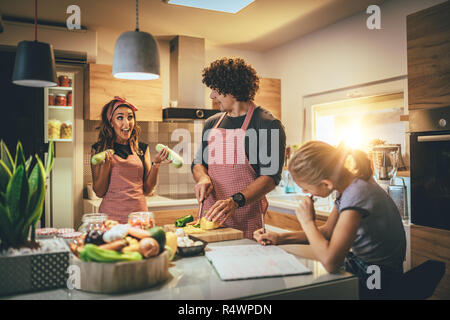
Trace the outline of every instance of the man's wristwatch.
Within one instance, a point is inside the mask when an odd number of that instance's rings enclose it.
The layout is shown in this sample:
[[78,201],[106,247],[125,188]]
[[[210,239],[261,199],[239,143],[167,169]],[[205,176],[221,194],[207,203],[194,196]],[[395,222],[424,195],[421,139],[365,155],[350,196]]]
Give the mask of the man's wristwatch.
[[239,208],[244,206],[246,202],[246,200],[243,194],[239,192],[233,195],[232,198],[235,203],[237,203],[238,207]]

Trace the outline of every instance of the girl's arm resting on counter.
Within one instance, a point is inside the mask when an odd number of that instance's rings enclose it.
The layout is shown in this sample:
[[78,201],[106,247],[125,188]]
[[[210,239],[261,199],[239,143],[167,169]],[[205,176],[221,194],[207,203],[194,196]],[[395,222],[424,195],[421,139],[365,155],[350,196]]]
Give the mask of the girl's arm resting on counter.
[[[111,169],[110,164],[102,163],[103,164],[93,165],[91,162],[91,168],[93,183],[93,189],[96,195],[101,198],[105,195],[109,185],[110,177],[110,173]],[[91,158],[97,153],[92,148],[91,153]]]
[[327,240],[312,220],[302,226],[308,239],[314,253],[325,269],[329,272],[335,272],[342,264],[353,243],[362,218],[360,212],[353,210],[343,210],[340,214],[331,235],[331,239]]

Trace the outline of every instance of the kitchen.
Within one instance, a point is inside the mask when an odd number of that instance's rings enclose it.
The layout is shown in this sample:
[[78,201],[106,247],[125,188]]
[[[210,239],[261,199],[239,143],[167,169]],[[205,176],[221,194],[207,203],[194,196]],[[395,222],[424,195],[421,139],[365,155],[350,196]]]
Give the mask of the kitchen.
[[[377,110],[392,102],[398,105],[390,114],[399,118],[394,128],[385,129],[375,137],[368,135],[367,139],[379,138],[401,146],[406,169],[409,165],[408,121],[400,121],[408,118],[413,91],[410,87],[409,45],[406,16],[441,3],[442,1],[392,1],[360,2],[333,1],[328,5],[305,8],[298,7],[298,13],[290,7],[273,9],[264,1],[257,1],[240,13],[250,15],[255,24],[279,13],[270,31],[264,23],[257,27],[260,40],[254,35],[234,31],[229,39],[213,38],[214,32],[206,34],[193,22],[204,21],[205,25],[217,25],[217,12],[212,16],[192,8],[182,9],[187,22],[179,16],[170,16],[168,5],[159,1],[152,3],[141,2],[139,24],[141,29],[154,35],[158,41],[161,73],[160,80],[136,81],[115,79],[112,75],[115,42],[123,32],[134,28],[135,7],[133,2],[114,5],[96,0],[95,7],[87,2],[80,2],[82,30],[67,30],[65,22],[69,15],[65,12],[70,3],[60,2],[57,7],[50,1],[39,1],[39,16],[42,21],[58,22],[57,26],[39,23],[38,40],[53,44],[57,61],[71,60],[72,70],[59,69],[73,75],[72,142],[55,142],[56,154],[53,177],[60,177],[53,187],[52,205],[47,205],[42,225],[60,228],[79,228],[83,214],[98,211],[99,202],[87,186],[92,180],[90,169],[90,147],[96,140],[100,109],[110,96],[123,95],[143,109],[138,117],[142,130],[142,136],[154,151],[155,144],[160,143],[174,147],[173,132],[179,129],[186,130],[193,137],[191,154],[197,149],[195,137],[202,133],[202,121],[176,121],[164,118],[162,110],[171,107],[192,107],[213,108],[208,89],[201,82],[201,74],[194,75],[190,68],[198,64],[200,70],[211,62],[224,56],[235,56],[243,58],[255,68],[262,79],[255,101],[269,109],[285,126],[288,146],[300,145],[304,141],[338,135],[337,132],[326,133],[318,128],[320,121],[313,121],[314,117],[331,116],[324,106],[333,102],[390,94],[387,100],[365,102],[369,107]],[[148,198],[149,210],[154,212],[157,224],[168,224],[188,213],[196,214],[198,207],[193,191],[195,184],[188,164],[177,170],[170,165],[161,165],[156,196]],[[414,219],[410,187],[407,189],[406,231],[409,238],[405,272],[429,259],[448,261],[448,231],[443,228],[432,229],[409,223]],[[13,46],[33,35],[32,15],[33,1],[18,1],[13,4],[1,1],[4,29],[0,36],[0,45]],[[288,175],[268,197],[270,207],[265,222],[274,228],[290,230],[301,228],[293,212],[295,207],[294,194],[285,195],[286,187],[290,182]],[[366,24],[369,15],[365,8],[377,3],[381,13],[381,29],[369,29]],[[448,270],[436,290],[434,298],[448,299],[449,287]],[[325,216],[329,211],[331,198],[319,203]],[[448,92],[438,95],[446,99],[433,106],[448,106]],[[397,175],[403,174],[406,185],[410,186],[408,169]],[[76,68],[76,61],[89,64],[88,68]],[[109,17],[120,15],[122,19],[112,24]],[[239,29],[256,31],[243,22]],[[204,49],[194,55],[190,54],[197,46]],[[39,116],[43,122],[52,118],[44,114]],[[228,28],[225,22],[216,32]],[[41,100],[46,104],[47,94],[42,94]],[[56,113],[69,112],[56,109],[50,112]],[[153,12],[162,12],[157,20]],[[336,9],[344,7],[346,11],[341,13]],[[291,250],[307,250],[307,248],[291,248]]]

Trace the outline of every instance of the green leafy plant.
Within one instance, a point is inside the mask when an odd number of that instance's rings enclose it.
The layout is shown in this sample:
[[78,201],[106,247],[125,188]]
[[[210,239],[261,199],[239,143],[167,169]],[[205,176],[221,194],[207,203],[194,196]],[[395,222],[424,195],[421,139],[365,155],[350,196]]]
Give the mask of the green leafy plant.
[[[45,166],[39,157],[35,154],[35,165],[31,168],[34,159],[31,155],[26,161],[21,142],[17,143],[16,151],[14,161],[3,139],[0,143],[0,236],[1,248],[18,247],[36,245],[35,236],[35,228],[42,215],[43,208],[46,189],[46,179],[52,169],[54,161],[54,148],[53,141],[49,143],[48,157]],[[31,230],[31,240],[28,239]]]

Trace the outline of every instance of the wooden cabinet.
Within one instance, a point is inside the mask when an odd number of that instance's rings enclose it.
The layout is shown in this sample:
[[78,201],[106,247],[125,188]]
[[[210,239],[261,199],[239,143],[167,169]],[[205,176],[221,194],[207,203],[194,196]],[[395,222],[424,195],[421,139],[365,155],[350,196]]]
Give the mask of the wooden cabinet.
[[101,111],[104,105],[116,96],[122,97],[128,100],[135,105],[138,109],[136,116],[138,121],[162,121],[162,83],[161,78],[157,80],[126,80],[114,78],[112,74],[112,65],[89,64],[88,69],[85,73],[85,79],[84,120],[101,120]]
[[[301,225],[297,219],[296,215],[277,212],[276,211],[268,210],[265,217],[265,223],[272,226],[283,229],[293,231],[301,231],[302,229]],[[316,225],[321,226],[326,223],[327,218],[316,215]]]
[[260,105],[261,106],[272,113],[275,118],[281,120],[281,80],[272,78],[260,78],[260,87],[255,97],[255,101],[256,105]]
[[443,299],[447,300],[450,299],[450,231],[414,225],[411,225],[411,267],[413,268],[428,260],[436,260],[446,262],[446,271],[442,279],[436,289],[431,299]]
[[[272,113],[275,118],[281,120],[281,80],[272,78],[260,78],[259,90],[257,92],[254,100],[256,104],[264,108]],[[213,103],[212,108],[215,109],[219,109],[219,107]]]
[[407,48],[408,70],[408,81],[409,109],[436,108],[450,105],[450,5],[449,1],[443,3],[407,16]]

